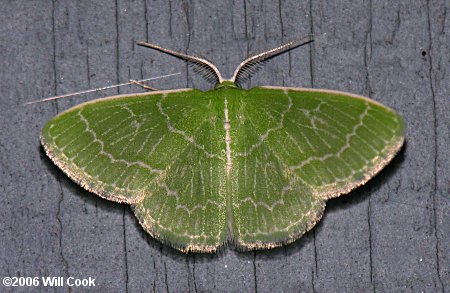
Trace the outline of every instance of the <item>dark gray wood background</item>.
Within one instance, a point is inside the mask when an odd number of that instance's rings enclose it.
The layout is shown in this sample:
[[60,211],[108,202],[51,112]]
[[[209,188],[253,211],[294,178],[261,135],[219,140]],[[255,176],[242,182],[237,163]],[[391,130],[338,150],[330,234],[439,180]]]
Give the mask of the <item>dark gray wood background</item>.
[[[450,46],[450,1],[330,1],[247,1],[243,0],[159,1],[132,0],[100,1],[15,1],[1,0],[0,8],[0,276],[58,276],[96,279],[96,288],[14,288],[0,287],[0,291],[99,292],[444,292],[450,292],[449,148]],[[129,80],[181,71],[179,76],[156,81],[151,85],[164,89],[186,87],[211,88],[179,59],[134,45],[137,40],[145,40],[212,60],[225,76],[229,76],[240,61],[250,54],[271,48],[312,32],[317,41],[275,58],[248,85],[279,85],[337,89],[368,96],[395,109],[405,118],[407,126],[407,144],[391,164],[365,186],[344,197],[329,201],[324,218],[315,228],[294,244],[276,250],[241,253],[229,248],[216,255],[185,255],[161,244],[144,233],[128,206],[108,202],[84,191],[64,176],[45,156],[39,144],[38,137],[43,124],[60,111],[86,100],[116,94],[117,89],[60,101],[23,106],[28,101]],[[141,91],[136,87],[120,88],[120,93]]]

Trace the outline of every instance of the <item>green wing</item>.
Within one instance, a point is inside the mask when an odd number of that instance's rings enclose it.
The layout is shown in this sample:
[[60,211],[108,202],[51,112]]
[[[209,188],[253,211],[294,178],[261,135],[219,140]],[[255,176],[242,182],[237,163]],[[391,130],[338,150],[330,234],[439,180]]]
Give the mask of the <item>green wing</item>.
[[72,108],[49,121],[42,131],[41,141],[49,157],[72,179],[88,190],[110,200],[131,204],[142,226],[153,236],[183,251],[212,252],[227,241],[233,242],[241,249],[269,248],[294,241],[316,224],[322,215],[326,200],[347,192],[368,180],[390,161],[403,143],[403,121],[395,112],[366,98],[338,92],[280,88],[255,88],[249,91],[229,88],[222,88],[206,92],[194,90],[169,91],[101,99]]
[[306,89],[265,87],[251,89],[235,104],[230,112],[235,114],[230,118],[234,176],[232,183],[232,192],[234,231],[235,242],[242,249],[269,248],[294,241],[314,226],[321,217],[327,199],[347,193],[354,188],[363,184],[383,168],[393,157],[403,144],[403,119],[390,109],[366,98],[341,92]]
[[215,109],[209,95],[203,95],[197,90],[180,90],[129,96],[121,96],[97,100],[77,106],[57,116],[46,124],[41,135],[41,141],[49,157],[73,180],[88,190],[108,200],[132,204],[133,209],[141,224],[148,233],[180,250],[193,251],[213,251],[227,239],[225,197],[225,190],[222,183],[224,159],[223,118],[223,109]]

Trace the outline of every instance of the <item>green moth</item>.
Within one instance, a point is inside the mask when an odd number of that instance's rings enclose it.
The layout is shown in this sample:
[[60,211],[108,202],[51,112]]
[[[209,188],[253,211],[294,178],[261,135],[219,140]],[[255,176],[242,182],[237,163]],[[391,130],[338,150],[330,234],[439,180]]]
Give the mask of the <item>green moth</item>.
[[144,93],[107,97],[78,105],[56,116],[44,126],[40,139],[48,156],[67,176],[87,190],[111,201],[130,204],[141,225],[151,236],[183,252],[214,252],[223,245],[230,244],[241,250],[268,249],[293,242],[314,226],[321,218],[327,200],[347,193],[365,183],[387,165],[404,143],[404,123],[402,118],[391,109],[368,98],[348,93],[329,90],[262,86],[246,90],[240,87],[267,59],[299,45],[299,41],[290,43],[251,57],[242,62],[229,80],[223,79],[216,67],[209,61],[146,43],[140,44],[186,60],[194,65],[206,79],[215,83],[215,88],[206,92],[194,89],[160,90]]

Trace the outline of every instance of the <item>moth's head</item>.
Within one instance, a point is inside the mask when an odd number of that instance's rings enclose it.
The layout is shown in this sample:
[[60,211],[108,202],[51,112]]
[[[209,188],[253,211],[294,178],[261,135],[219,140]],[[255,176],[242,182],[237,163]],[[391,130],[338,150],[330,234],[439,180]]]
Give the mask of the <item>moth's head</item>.
[[138,42],[137,45],[148,47],[168,54],[180,58],[189,62],[189,64],[194,66],[194,71],[201,74],[207,81],[215,85],[215,88],[240,88],[242,84],[249,80],[251,76],[262,68],[263,63],[271,58],[284,52],[299,46],[304,45],[313,41],[311,34],[294,41],[290,42],[280,46],[252,56],[246,59],[240,63],[234,72],[232,77],[229,79],[224,79],[215,65],[211,62],[205,59],[178,52],[145,42]]
[[241,85],[234,82],[230,80],[225,80],[219,83],[215,83],[217,84],[213,87],[216,89],[227,88],[235,89],[239,89],[242,88]]

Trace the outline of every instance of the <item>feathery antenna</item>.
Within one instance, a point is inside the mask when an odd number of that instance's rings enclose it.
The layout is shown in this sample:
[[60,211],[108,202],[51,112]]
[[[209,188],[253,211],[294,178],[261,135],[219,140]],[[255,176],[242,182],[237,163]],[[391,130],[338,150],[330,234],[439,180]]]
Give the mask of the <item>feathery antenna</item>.
[[254,55],[242,61],[236,69],[230,81],[235,83],[241,85],[251,78],[251,76],[262,68],[262,63],[266,61],[271,58],[291,49],[307,44],[313,41],[313,36],[310,34],[299,39],[285,44],[267,51]]
[[178,52],[155,45],[150,43],[142,42],[137,42],[138,45],[154,49],[159,51],[176,57],[184,60],[195,66],[194,71],[201,74],[208,82],[213,83],[220,83],[224,80],[216,66],[209,61],[205,59],[193,56]]

